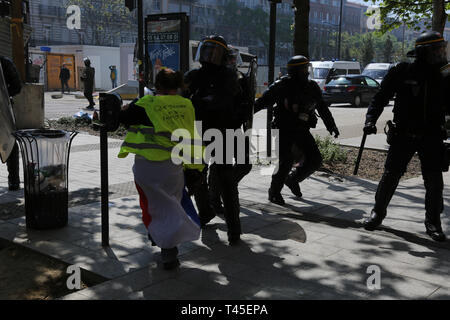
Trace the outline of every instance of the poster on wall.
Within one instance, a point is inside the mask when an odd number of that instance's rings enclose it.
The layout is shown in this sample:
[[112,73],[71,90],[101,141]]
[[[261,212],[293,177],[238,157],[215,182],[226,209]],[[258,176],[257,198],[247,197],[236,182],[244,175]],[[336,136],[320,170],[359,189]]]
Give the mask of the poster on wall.
[[187,16],[183,13],[177,13],[173,14],[160,14],[147,16],[145,37],[146,47],[146,75],[150,78],[146,79],[153,83],[156,75],[162,67],[170,68],[176,71],[186,72],[186,66],[188,34]]

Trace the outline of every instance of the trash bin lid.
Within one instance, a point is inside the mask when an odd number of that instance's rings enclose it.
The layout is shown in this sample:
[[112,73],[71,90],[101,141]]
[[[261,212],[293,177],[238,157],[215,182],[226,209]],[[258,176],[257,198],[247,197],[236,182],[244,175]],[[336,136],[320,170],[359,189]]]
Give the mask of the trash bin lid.
[[17,135],[21,136],[25,136],[30,135],[34,137],[56,138],[64,137],[67,133],[67,132],[63,130],[51,129],[28,129],[24,130],[20,130],[15,132]]

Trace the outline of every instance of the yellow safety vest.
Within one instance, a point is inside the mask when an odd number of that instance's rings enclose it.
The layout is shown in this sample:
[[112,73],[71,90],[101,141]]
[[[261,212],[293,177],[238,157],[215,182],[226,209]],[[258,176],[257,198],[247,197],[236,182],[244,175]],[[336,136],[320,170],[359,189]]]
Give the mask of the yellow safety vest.
[[[195,112],[193,107],[191,101],[178,95],[166,95],[164,96],[145,96],[137,101],[135,104],[145,109],[147,115],[154,126],[134,125],[129,128],[127,134],[119,152],[118,157],[123,158],[132,153],[142,156],[151,161],[163,161],[171,159],[173,155],[182,162],[185,168],[203,170],[205,164],[202,164],[203,149],[201,139],[195,127]],[[178,139],[178,141],[171,141],[172,136]]]

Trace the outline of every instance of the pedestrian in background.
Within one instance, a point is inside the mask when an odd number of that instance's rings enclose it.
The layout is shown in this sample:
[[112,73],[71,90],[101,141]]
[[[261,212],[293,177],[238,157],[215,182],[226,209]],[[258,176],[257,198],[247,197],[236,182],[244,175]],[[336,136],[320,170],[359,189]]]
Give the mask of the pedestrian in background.
[[148,95],[128,105],[124,106],[120,114],[120,122],[130,126],[118,157],[124,158],[130,153],[136,154],[133,170],[136,187],[139,194],[142,211],[142,219],[148,231],[148,235],[153,244],[161,248],[161,255],[164,269],[174,269],[179,265],[177,246],[181,243],[198,239],[200,234],[200,222],[190,198],[184,189],[185,183],[185,176],[189,193],[193,193],[191,181],[198,179],[204,166],[201,162],[202,146],[193,146],[194,156],[201,163],[196,165],[194,161],[185,161],[188,156],[183,148],[183,164],[176,164],[172,158],[172,150],[178,142],[170,140],[172,136],[176,136],[175,130],[180,129],[189,132],[190,138],[182,141],[192,141],[200,138],[195,128],[195,113],[191,101],[178,95],[177,90],[183,86],[183,75],[170,69],[162,69],[155,77],[156,96]]
[[[5,81],[8,92],[9,97],[14,96],[21,92],[22,84],[19,73],[13,61],[6,57],[0,55],[0,61],[2,68]],[[8,176],[8,186],[10,191],[14,191],[20,189],[19,164],[19,148],[16,142],[7,160]]]
[[83,109],[88,110],[94,110],[95,103],[93,99],[94,80],[95,74],[95,69],[91,66],[91,62],[89,58],[85,58],[84,61],[85,67],[82,73],[81,80],[83,81],[84,85],[84,95],[90,104],[85,108]]
[[368,108],[364,130],[364,134],[373,134],[377,132],[376,123],[384,108],[394,96],[395,102],[393,110],[394,117],[388,133],[388,142],[390,146],[387,154],[384,173],[379,183],[375,196],[375,204],[370,215],[364,222],[364,228],[372,232],[381,224],[387,213],[387,207],[413,155],[417,152],[421,163],[421,168],[425,189],[425,223],[426,233],[435,241],[445,241],[446,237],[442,229],[440,217],[444,207],[443,200],[443,171],[448,171],[448,161],[445,147],[443,140],[447,138],[445,127],[445,114],[450,114],[450,102],[448,82],[441,73],[441,68],[447,64],[446,48],[447,43],[440,33],[433,31],[422,33],[415,42],[415,49],[407,55],[415,58],[414,62],[410,63],[406,62],[399,64],[390,69],[381,84],[381,89],[373,98]]
[[70,89],[68,83],[69,78],[70,80],[70,72],[68,68],[67,69],[65,64],[63,64],[61,68],[59,76],[61,83],[61,91],[63,95],[64,93],[65,88],[67,88],[67,92],[70,93]]
[[110,77],[112,85],[112,88],[116,88],[117,86],[117,70],[115,65],[111,65],[110,67],[109,65],[110,73]]

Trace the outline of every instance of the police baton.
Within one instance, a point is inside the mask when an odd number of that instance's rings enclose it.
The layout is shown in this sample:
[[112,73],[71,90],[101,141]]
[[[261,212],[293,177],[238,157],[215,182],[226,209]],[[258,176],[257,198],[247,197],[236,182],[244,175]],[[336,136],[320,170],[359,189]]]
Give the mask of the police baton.
[[358,171],[361,158],[363,150],[364,150],[365,143],[367,135],[368,134],[364,133],[361,141],[361,145],[360,146],[358,155],[356,161],[355,168],[353,174],[354,175],[356,175]]

